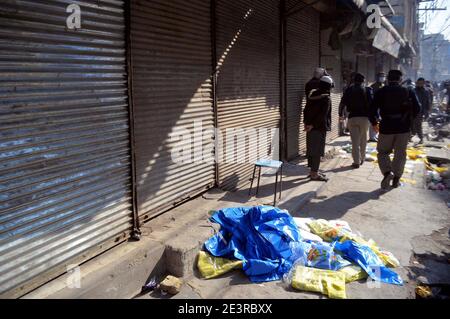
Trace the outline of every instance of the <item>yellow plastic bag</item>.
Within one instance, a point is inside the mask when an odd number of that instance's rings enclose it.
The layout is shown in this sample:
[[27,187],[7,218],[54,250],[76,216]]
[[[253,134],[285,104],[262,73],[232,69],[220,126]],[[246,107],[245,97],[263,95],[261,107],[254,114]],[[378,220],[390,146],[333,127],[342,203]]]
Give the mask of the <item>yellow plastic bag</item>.
[[292,288],[303,291],[318,292],[328,296],[329,298],[338,299],[346,299],[346,294],[345,285],[346,275],[341,272],[300,266],[296,266],[293,274],[292,283]]
[[339,237],[341,236],[341,232],[339,228],[333,227],[328,221],[321,219],[317,220],[314,220],[308,223],[308,225],[310,228],[312,233],[319,236],[320,237],[324,240],[328,242],[334,241],[335,240]]
[[417,160],[422,158],[425,156],[425,152],[423,150],[416,148],[408,148],[407,151],[407,155],[410,160]]
[[207,253],[203,251],[199,251],[197,266],[203,278],[208,279],[214,278],[224,274],[232,270],[242,268],[243,262],[239,260],[233,260],[217,257],[212,256]]
[[360,280],[365,279],[368,277],[367,273],[360,267],[356,265],[350,265],[352,266],[345,267],[338,271],[345,275],[345,282],[348,283]]

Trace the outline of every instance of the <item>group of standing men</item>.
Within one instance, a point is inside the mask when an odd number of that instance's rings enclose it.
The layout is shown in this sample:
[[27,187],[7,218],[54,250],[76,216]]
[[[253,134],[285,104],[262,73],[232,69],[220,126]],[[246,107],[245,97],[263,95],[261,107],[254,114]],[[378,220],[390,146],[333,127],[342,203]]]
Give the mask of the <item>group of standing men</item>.
[[[385,73],[378,74],[376,82],[371,86],[365,86],[365,78],[363,74],[357,73],[353,74],[352,82],[345,90],[339,108],[341,120],[347,115],[348,119],[347,124],[352,142],[353,169],[358,169],[365,161],[369,130],[370,132],[369,141],[377,141],[378,161],[380,169],[384,177],[380,187],[384,189],[399,187],[407,157],[407,149],[408,143],[414,135],[418,135],[422,144],[423,140],[422,122],[427,117],[432,104],[431,94],[425,87],[425,82],[423,78],[418,79],[414,89],[402,86],[403,74],[398,70],[390,70],[386,79]],[[331,77],[322,68],[318,68],[315,72],[313,79],[306,84],[305,91],[307,102],[304,111],[304,121],[307,138],[307,151],[308,165],[311,170],[310,179],[320,181],[328,181],[327,177],[319,171],[320,159],[324,155],[325,149],[326,134],[331,128],[331,91],[334,85]],[[394,151],[394,157],[392,161],[390,155]]]

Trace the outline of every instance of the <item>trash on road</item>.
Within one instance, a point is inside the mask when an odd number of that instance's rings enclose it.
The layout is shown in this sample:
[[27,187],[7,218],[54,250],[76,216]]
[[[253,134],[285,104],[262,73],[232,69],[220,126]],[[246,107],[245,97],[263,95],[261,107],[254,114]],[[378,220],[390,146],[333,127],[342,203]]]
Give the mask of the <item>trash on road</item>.
[[176,277],[169,275],[159,284],[159,286],[160,290],[169,294],[174,295],[178,294],[180,291],[183,284],[182,280]]
[[424,299],[430,298],[432,295],[432,290],[431,288],[427,286],[420,285],[416,287],[415,291],[417,296]]
[[300,262],[303,265],[314,268],[329,270],[338,270],[350,265],[352,264],[343,258],[334,251],[334,247],[328,243],[324,243],[310,242],[301,241],[291,243],[291,252],[292,250],[291,262],[292,264]]
[[144,293],[152,291],[156,289],[158,285],[156,281],[156,277],[152,277],[151,280],[142,287],[141,293]]
[[335,246],[336,249],[344,254],[345,257],[357,264],[373,279],[385,283],[399,285],[403,285],[403,282],[399,275],[390,269],[385,266],[381,260],[373,251],[369,246],[359,244],[353,241],[349,240],[342,243],[337,242]]
[[356,265],[352,264],[352,265],[342,268],[339,272],[344,274],[346,283],[348,283],[365,279],[368,277],[367,273],[360,267]]
[[346,294],[345,283],[346,278],[345,274],[339,272],[306,267],[297,264],[294,268],[292,279],[292,287],[297,290],[313,292],[318,292],[328,296],[329,298],[338,299],[346,299]]
[[332,298],[345,298],[345,284],[369,278],[388,284],[402,285],[403,282],[399,275],[389,268],[395,268],[401,265],[392,253],[382,250],[372,239],[366,240],[357,232],[353,231],[349,224],[343,220],[330,220],[307,218],[293,218],[288,211],[269,206],[256,206],[250,207],[226,208],[215,212],[209,219],[220,226],[220,230],[204,244],[204,250],[199,253],[197,266],[203,278],[207,279],[214,278],[234,269],[242,269],[251,281],[257,283],[284,279],[288,278],[289,284],[297,290],[320,292]]
[[221,226],[221,230],[204,244],[205,248],[212,256],[243,260],[243,270],[252,282],[260,282],[280,280],[285,273],[289,271],[292,266],[288,261],[292,254],[290,247],[290,242],[299,242],[301,238],[298,228],[290,214],[278,208],[267,206],[256,206],[252,207],[226,208],[216,212],[210,219]]
[[203,251],[200,251],[198,257],[197,265],[199,270],[201,274],[204,279],[210,279],[218,277],[226,273],[236,269],[242,269],[243,265],[243,261],[239,260],[234,260],[212,256],[207,253]]

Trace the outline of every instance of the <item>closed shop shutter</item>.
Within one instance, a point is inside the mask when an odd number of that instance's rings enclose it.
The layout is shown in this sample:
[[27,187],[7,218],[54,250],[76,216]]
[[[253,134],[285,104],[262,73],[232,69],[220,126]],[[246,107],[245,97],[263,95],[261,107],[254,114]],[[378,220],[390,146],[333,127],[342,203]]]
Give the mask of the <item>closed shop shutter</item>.
[[126,238],[131,227],[132,213],[130,177],[130,161],[125,36],[124,1],[114,0],[89,2],[81,2],[81,30],[69,31],[66,24],[68,1],[6,1],[0,3],[0,129],[0,296],[5,297],[17,297],[67,270],[67,264],[78,264]]
[[331,131],[327,135],[327,143],[339,137],[339,126],[340,128],[339,119],[339,105],[341,100],[343,87],[342,73],[341,54],[341,50],[333,50],[328,44],[330,36],[332,29],[328,29],[321,32],[321,64],[333,78],[335,85],[331,95],[332,105],[332,124]]
[[[287,138],[288,158],[292,159],[302,154],[306,151],[306,133],[302,130],[304,129],[303,118],[303,110],[306,103],[305,92],[305,85],[312,77],[314,69],[319,66],[319,40],[320,16],[319,12],[312,8],[306,8],[298,13],[289,17],[287,21],[287,42],[286,44],[287,56]],[[289,1],[287,8],[292,7],[298,1]]]
[[[279,158],[277,147],[279,136],[262,133],[264,129],[275,129],[279,127],[280,121],[279,50],[279,9],[277,1],[268,0],[252,1],[248,0],[234,1],[218,0],[216,6],[216,24],[218,71],[217,93],[218,125],[223,138],[223,148],[219,148],[219,183],[222,188],[230,190],[234,189],[248,181],[252,171],[252,162],[258,158],[270,157]],[[227,140],[231,141],[230,129],[245,129],[245,134],[260,129],[257,134],[258,143],[254,142],[254,135],[244,142],[245,138],[239,138],[235,145],[227,144]]]
[[[212,130],[214,126],[214,117],[212,99],[212,60],[209,1],[197,0],[188,1],[178,0],[132,0],[131,29],[134,109],[137,182],[137,198],[139,215],[145,220],[160,213],[214,185],[215,179],[215,166],[213,161],[201,159],[202,151],[207,155],[208,149],[214,142],[211,136],[206,130]],[[192,155],[182,161],[176,157],[178,148],[186,150],[186,155]],[[184,130],[186,135],[174,134]],[[194,150],[194,154],[187,154]]]

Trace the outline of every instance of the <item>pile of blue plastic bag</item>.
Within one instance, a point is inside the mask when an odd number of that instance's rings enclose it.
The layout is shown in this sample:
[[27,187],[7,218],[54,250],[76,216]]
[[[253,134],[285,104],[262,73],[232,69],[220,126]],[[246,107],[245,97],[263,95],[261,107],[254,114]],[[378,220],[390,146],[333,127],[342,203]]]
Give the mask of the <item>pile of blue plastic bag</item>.
[[268,206],[228,208],[217,211],[209,220],[221,226],[219,232],[207,241],[204,245],[205,250],[213,256],[243,261],[243,270],[252,282],[262,282],[279,280],[292,269],[298,260],[305,260],[305,266],[327,270],[337,270],[353,264],[359,265],[372,279],[391,284],[402,285],[403,281],[397,273],[386,267],[370,247],[355,242],[351,240],[327,242],[318,242],[303,238],[297,224],[287,211]]

